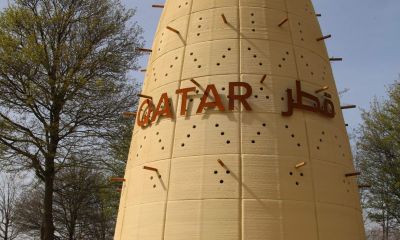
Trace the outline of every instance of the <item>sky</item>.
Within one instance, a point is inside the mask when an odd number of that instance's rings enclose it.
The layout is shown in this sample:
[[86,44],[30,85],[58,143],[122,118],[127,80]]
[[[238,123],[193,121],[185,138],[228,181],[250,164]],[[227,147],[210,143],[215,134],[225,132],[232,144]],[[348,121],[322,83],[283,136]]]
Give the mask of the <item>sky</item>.
[[[361,109],[368,109],[371,100],[375,97],[381,99],[386,96],[386,90],[395,80],[399,79],[400,67],[400,0],[313,0],[314,6],[317,13],[321,13],[320,23],[324,35],[332,34],[332,38],[325,41],[330,56],[343,57],[344,62],[333,62],[332,66],[338,90],[351,89],[342,96],[342,104],[355,104],[359,108],[351,110],[345,110],[345,120],[349,125],[350,132],[361,123]],[[120,0],[129,8],[137,8],[137,13],[134,20],[145,29],[143,36],[146,42],[146,47],[151,48],[154,35],[162,9],[152,8],[151,4],[164,3],[164,0],[155,1],[141,0]],[[142,72],[136,72],[131,75],[142,82],[144,76]],[[147,57],[142,57],[139,64],[146,69]],[[7,0],[0,0],[0,8],[7,5]]]

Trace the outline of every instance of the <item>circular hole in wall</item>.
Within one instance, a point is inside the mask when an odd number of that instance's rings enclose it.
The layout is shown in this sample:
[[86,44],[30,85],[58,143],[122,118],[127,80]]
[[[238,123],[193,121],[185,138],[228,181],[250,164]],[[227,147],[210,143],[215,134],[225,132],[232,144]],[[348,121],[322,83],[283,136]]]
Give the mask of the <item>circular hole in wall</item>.
[[215,169],[214,174],[218,174],[218,171],[216,170]]
[[225,182],[222,180],[220,180],[220,183],[223,184]]

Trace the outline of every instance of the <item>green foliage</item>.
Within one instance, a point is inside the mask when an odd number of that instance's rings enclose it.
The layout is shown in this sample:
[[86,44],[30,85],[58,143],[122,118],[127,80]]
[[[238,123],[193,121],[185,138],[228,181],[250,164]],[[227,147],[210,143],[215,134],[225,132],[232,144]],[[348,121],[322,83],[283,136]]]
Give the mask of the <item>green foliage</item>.
[[380,102],[376,99],[371,103],[371,107],[369,111],[364,111],[362,115],[363,123],[360,127],[358,132],[357,149],[357,161],[362,173],[362,181],[371,184],[371,188],[364,192],[365,202],[365,208],[371,220],[381,225],[384,231],[388,234],[389,230],[399,226],[400,222],[400,117],[400,87],[398,83],[394,83],[388,90],[388,99]]

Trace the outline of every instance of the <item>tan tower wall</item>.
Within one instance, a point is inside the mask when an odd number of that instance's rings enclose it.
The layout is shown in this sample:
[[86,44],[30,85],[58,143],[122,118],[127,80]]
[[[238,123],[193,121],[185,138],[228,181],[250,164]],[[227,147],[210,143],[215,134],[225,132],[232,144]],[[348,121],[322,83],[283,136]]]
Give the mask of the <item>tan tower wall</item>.
[[[122,193],[115,240],[365,240],[356,177],[345,177],[345,174],[354,172],[352,156],[329,59],[324,41],[317,41],[322,35],[311,0],[168,0],[165,4],[153,45],[147,68],[142,94],[151,96],[156,106],[162,93],[168,93],[174,118],[162,117],[150,126],[144,128],[135,126]],[[336,114],[333,119],[319,112],[295,108],[291,117],[281,115],[289,108],[287,89],[292,89],[296,101],[296,80],[300,80],[303,91],[318,97],[322,103],[326,98],[323,93],[330,93]],[[245,82],[252,86],[252,96],[247,99],[253,111],[246,111],[243,105],[236,101],[234,111],[228,109],[229,82]],[[195,113],[207,84],[215,84],[225,107],[225,112],[209,108],[200,114]],[[180,116],[182,96],[175,90],[195,86],[199,93],[190,92],[186,116]],[[326,86],[330,89],[319,93],[314,92]],[[156,168],[158,172],[144,169],[144,167]],[[197,87],[190,79],[195,80],[202,88]],[[295,168],[304,161],[305,166]],[[287,17],[288,21],[278,26]],[[177,30],[180,34],[166,28]]]

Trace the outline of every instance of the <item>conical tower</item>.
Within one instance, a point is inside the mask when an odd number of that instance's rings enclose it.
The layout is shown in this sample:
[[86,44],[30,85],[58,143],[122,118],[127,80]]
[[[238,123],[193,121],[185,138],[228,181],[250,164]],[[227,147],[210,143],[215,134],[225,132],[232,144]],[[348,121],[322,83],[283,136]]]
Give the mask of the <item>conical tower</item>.
[[330,64],[328,55],[324,41],[331,36],[322,34],[311,0],[167,0],[151,50],[141,49],[149,52],[150,56],[133,135],[123,188],[115,236],[117,240],[365,240],[357,181],[347,134],[339,100]]

